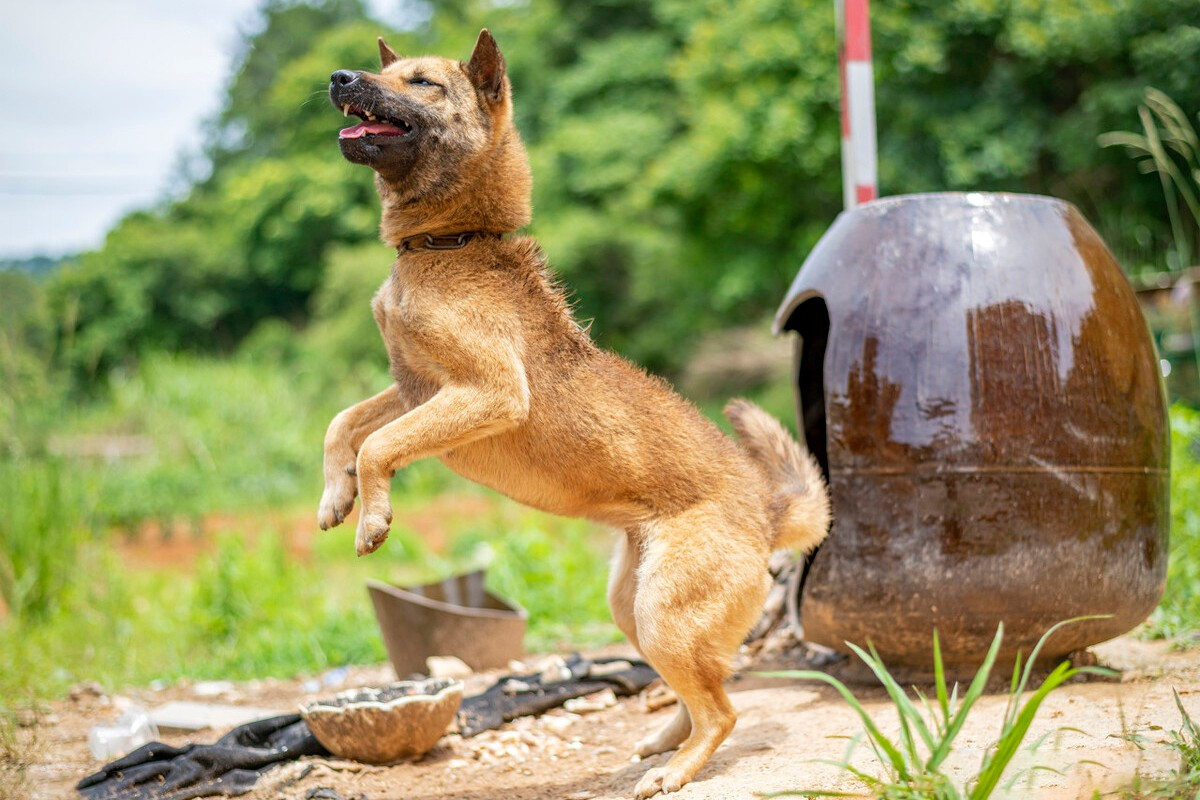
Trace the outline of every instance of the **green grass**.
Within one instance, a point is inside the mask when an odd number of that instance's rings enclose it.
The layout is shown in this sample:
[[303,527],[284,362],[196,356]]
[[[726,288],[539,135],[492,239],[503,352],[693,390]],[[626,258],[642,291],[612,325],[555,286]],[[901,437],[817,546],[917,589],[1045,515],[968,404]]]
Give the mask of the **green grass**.
[[[298,365],[266,359],[260,357],[214,360],[160,355],[147,359],[138,373],[114,378],[108,398],[65,412],[27,400],[20,418],[60,415],[55,423],[7,430],[0,469],[0,591],[9,619],[0,622],[0,706],[60,692],[76,681],[96,679],[111,687],[180,678],[288,676],[351,661],[377,661],[384,655],[363,583],[368,576],[405,585],[488,564],[490,588],[524,605],[532,614],[527,644],[534,651],[611,642],[619,636],[610,622],[604,595],[611,535],[590,524],[534,513],[457,477],[435,462],[419,462],[397,476],[393,485],[393,534],[382,551],[362,560],[353,556],[352,531],[341,528],[318,536],[310,559],[296,558],[285,545],[290,529],[272,530],[279,509],[313,510],[320,493],[320,453],[324,427],[335,411],[372,391],[375,373],[327,385]],[[1171,412],[1174,446],[1171,573],[1166,596],[1148,629],[1157,636],[1183,637],[1200,626],[1200,469],[1195,452],[1200,415],[1178,407]],[[206,520],[214,513],[236,512],[202,560],[170,570],[131,569],[120,561],[121,530],[175,530],[173,523]],[[109,461],[50,456],[43,444],[50,431],[62,442],[81,435],[136,434],[152,442],[150,454]],[[469,499],[469,513],[450,515],[438,543],[425,542],[409,520],[442,513],[456,498]],[[785,420],[789,414],[790,390],[771,386],[757,397]],[[704,409],[717,416],[720,402]]]
[[13,616],[21,620],[40,621],[49,617],[63,592],[69,588],[79,570],[79,549],[91,536],[84,525],[94,501],[94,494],[84,481],[71,478],[59,460],[47,458],[0,460],[0,539],[0,598]]
[[1184,643],[1200,629],[1200,457],[1200,413],[1177,404],[1171,410],[1171,499],[1170,554],[1167,585],[1163,599],[1146,626],[1146,634],[1157,638],[1175,638]]
[[[869,653],[852,643],[849,647],[864,661],[885,688],[899,716],[900,730],[897,738],[888,737],[843,682],[825,673],[813,671],[767,673],[772,676],[825,682],[839,693],[863,721],[867,742],[883,766],[883,777],[862,771],[850,764],[850,754],[838,765],[858,778],[874,796],[891,800],[986,800],[997,790],[1013,758],[1017,754],[1044,699],[1053,690],[1078,674],[1112,675],[1110,671],[1095,667],[1072,667],[1068,661],[1056,666],[1035,690],[1029,685],[1033,669],[1044,643],[1059,627],[1079,620],[1069,620],[1052,627],[1039,640],[1023,666],[1019,656],[1013,668],[1008,703],[996,741],[986,749],[979,770],[965,780],[957,780],[942,770],[976,702],[983,695],[1002,643],[1004,628],[1001,624],[980,668],[960,700],[957,683],[951,691],[944,673],[937,633],[933,639],[933,660],[935,672],[935,698],[931,700],[918,691],[915,703],[889,672],[873,646]],[[816,789],[770,795],[843,796]],[[1033,694],[1022,703],[1027,688]]]
[[331,403],[316,404],[297,388],[297,378],[287,370],[240,360],[219,361],[158,354],[144,360],[136,374],[115,377],[104,401],[81,409],[56,431],[56,448],[69,454],[78,437],[135,436],[148,445],[149,453],[113,461],[98,460],[89,466],[98,474],[100,500],[95,512],[99,524],[134,527],[143,520],[193,520],[215,510],[229,510],[287,502],[303,494],[319,491],[321,447],[325,424],[338,409]]
[[[1158,744],[1175,751],[1179,758],[1179,766],[1166,777],[1150,778],[1138,774],[1130,785],[1117,793],[1120,800],[1194,800],[1200,796],[1200,728],[1191,718],[1182,704],[1178,691],[1173,691],[1174,699],[1181,716],[1181,728],[1170,732],[1168,739],[1151,743],[1146,736],[1134,733],[1123,737],[1144,751],[1149,743]],[[1102,800],[1098,792],[1092,800]]]
[[[42,441],[0,455],[0,594],[9,614],[0,624],[0,707],[60,692],[80,680],[98,680],[110,688],[176,678],[244,678],[312,673],[336,664],[378,662],[386,657],[364,585],[368,576],[400,584],[422,582],[489,563],[489,586],[526,607],[531,615],[527,645],[534,649],[604,643],[616,638],[604,600],[609,535],[592,525],[534,513],[452,474],[436,462],[421,462],[400,473],[393,482],[393,534],[381,551],[364,560],[354,556],[352,528],[317,534],[314,509],[320,494],[321,445],[325,426],[335,411],[370,391],[354,384],[327,387],[286,367],[239,359],[220,361],[159,355],[147,360],[138,373],[115,379],[106,400],[76,410],[52,428],[59,443],[83,435],[138,434],[153,443],[150,454],[108,461],[49,456]],[[131,569],[120,560],[122,530],[142,530],[142,539],[171,535],[178,523],[202,537],[200,521],[214,512],[237,512],[198,562],[167,569]],[[468,498],[479,512],[455,516],[437,550],[405,523],[446,495]],[[303,509],[317,535],[310,559],[297,558],[284,544],[290,530],[271,530],[276,509]]]
[[378,553],[361,560],[354,555],[352,531],[321,533],[308,560],[290,554],[276,531],[229,531],[191,569],[126,570],[111,545],[99,540],[79,548],[74,579],[60,589],[50,612],[35,619],[23,617],[0,627],[0,648],[6,656],[0,667],[0,707],[8,700],[58,694],[76,682],[93,679],[112,689],[154,680],[283,677],[316,672],[336,664],[380,662],[387,659],[364,584],[368,576],[403,584],[429,580],[481,565],[481,545],[490,543],[489,587],[527,607],[531,615],[527,647],[537,649],[605,643],[617,637],[604,605],[605,550],[593,527],[529,512],[498,499],[491,522],[506,521],[504,528],[485,532],[482,523],[451,538],[448,553],[433,553],[397,519],[392,537]]
[[500,516],[504,526],[497,530],[484,530],[475,526],[453,544],[452,552],[461,563],[488,563],[488,585],[495,593],[518,601],[531,614],[526,646],[533,650],[557,650],[604,644],[619,640],[620,636],[611,620],[606,597],[608,537],[588,522],[561,519],[534,513],[506,504]]

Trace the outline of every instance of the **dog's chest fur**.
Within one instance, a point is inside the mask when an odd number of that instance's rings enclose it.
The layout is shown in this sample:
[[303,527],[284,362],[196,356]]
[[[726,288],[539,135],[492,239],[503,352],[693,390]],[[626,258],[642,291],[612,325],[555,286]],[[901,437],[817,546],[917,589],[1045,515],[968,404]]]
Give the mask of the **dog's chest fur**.
[[432,369],[430,355],[420,343],[420,317],[403,282],[393,274],[386,279],[372,300],[372,311],[388,352],[390,370],[401,394],[411,408],[424,403],[436,392],[442,382]]

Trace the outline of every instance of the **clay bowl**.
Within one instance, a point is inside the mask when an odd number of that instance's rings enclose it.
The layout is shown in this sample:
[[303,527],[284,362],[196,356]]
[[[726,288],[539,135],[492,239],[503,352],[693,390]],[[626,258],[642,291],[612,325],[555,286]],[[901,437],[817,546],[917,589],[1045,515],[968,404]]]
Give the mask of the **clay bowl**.
[[335,755],[361,762],[379,764],[420,756],[432,748],[443,734],[454,717],[462,701],[463,687],[461,682],[445,679],[431,679],[422,681],[405,681],[393,683],[377,689],[361,688],[339,693],[334,699],[313,701],[302,705],[300,711],[318,741]]
[[523,642],[528,615],[524,609],[490,593],[484,587],[485,577],[482,570],[421,586],[399,587],[373,580],[366,581],[389,657],[399,678],[426,672],[426,659],[431,656],[455,656],[477,671],[506,666],[512,659],[520,659],[524,655]]

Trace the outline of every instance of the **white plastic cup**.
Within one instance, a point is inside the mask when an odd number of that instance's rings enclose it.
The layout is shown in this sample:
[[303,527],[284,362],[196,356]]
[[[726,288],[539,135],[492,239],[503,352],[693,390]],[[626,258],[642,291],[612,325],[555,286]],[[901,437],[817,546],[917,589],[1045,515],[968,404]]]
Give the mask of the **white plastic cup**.
[[109,759],[122,756],[136,748],[157,738],[159,734],[157,728],[145,710],[139,707],[131,707],[122,713],[114,726],[95,725],[90,729],[88,739],[89,748],[96,759]]

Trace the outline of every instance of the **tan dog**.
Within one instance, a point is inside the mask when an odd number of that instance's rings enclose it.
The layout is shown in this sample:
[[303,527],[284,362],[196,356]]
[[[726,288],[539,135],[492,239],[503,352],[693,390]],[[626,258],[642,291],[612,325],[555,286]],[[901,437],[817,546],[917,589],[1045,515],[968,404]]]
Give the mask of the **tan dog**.
[[635,787],[639,799],[677,790],[692,778],[733,728],[736,715],[723,689],[730,658],[759,615],[768,587],[767,558],[774,547],[814,548],[831,522],[827,494],[817,466],[776,421],[751,404],[735,400],[726,410],[742,441],[742,450],[666,384],[596,346],[575,320],[534,239],[510,234],[529,222],[531,180],[524,147],[513,124],[509,83],[496,42],[485,29],[467,63],[432,57],[401,59],[380,39],[381,73],[338,71],[331,77],[330,98],[337,108],[364,120],[339,135],[345,158],[374,168],[382,206],[382,238],[399,253],[372,306],[390,357],[395,385],[334,417],[325,440],[321,529],[338,525],[362,496],[355,547],[361,556],[381,546],[391,524],[390,478],[418,458],[438,457],[454,471],[526,504],[558,514],[589,518],[624,530],[613,561],[608,593],[615,622],[682,701],[674,720],[636,746],[642,756],[678,749],[665,766],[649,770]]

